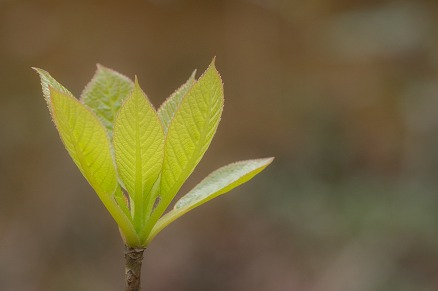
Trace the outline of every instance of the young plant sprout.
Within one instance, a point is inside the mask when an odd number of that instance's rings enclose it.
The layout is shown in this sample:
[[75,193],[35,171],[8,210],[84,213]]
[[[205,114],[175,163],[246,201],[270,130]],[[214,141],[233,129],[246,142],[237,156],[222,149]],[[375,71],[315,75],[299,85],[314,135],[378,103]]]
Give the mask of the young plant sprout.
[[195,73],[156,110],[140,87],[136,77],[134,82],[127,77],[115,71],[99,65],[95,74],[78,99],[44,70],[35,68],[41,78],[42,90],[51,115],[64,145],[73,160],[118,225],[125,247],[126,269],[126,290],[140,290],[141,265],[144,251],[154,237],[168,225],[189,211],[249,180],[270,164],[274,158],[268,158],[242,161],[227,165],[213,172],[188,193],[175,203],[174,207],[166,212],[175,196],[183,184],[193,171],[206,151],[218,127],[224,103],[222,81],[213,61],[199,79],[195,80]]

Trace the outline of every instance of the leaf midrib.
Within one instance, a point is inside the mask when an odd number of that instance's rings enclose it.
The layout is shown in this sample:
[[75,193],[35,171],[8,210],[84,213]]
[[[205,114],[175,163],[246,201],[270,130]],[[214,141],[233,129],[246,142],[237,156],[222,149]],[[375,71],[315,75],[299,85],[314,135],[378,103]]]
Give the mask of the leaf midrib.
[[142,161],[142,151],[140,139],[139,123],[139,119],[138,100],[136,95],[134,105],[136,109],[135,112],[135,129],[136,151],[136,165],[135,188],[135,194],[134,192],[135,201],[134,206],[135,204],[134,218],[135,224],[138,228],[138,232],[142,229],[143,225],[143,184]]
[[[209,105],[211,105],[213,98],[217,93],[220,88],[212,84],[211,87],[216,87],[213,94],[211,94],[212,97],[208,98],[208,121],[204,125],[201,133],[201,137],[195,150],[191,156],[187,165],[179,175],[172,187],[167,193],[161,193],[161,197],[165,196],[166,198],[161,200],[159,204],[152,214],[151,217],[152,227],[168,206],[178,190],[185,181],[179,182],[182,176],[188,173],[186,169],[192,169],[194,164],[196,163],[196,159],[193,157],[197,157],[204,147],[205,140],[208,134],[208,126],[210,125],[212,116],[215,116],[212,114],[213,108]],[[184,102],[184,99],[179,105],[177,110],[174,115],[169,125],[170,130],[171,124],[175,121],[175,117],[177,113],[181,108]],[[190,94],[190,89],[183,98],[184,98]],[[166,143],[169,136],[170,135],[166,135]],[[166,156],[166,150],[164,154]],[[166,158],[164,156],[164,161]]]
[[[196,159],[193,157],[197,157],[202,150],[203,146],[199,146],[204,144],[205,140],[208,133],[208,126],[210,125],[212,114],[211,115],[212,110],[211,106],[211,102],[213,98],[208,98],[208,115],[209,117],[207,123],[206,121],[203,127],[201,132],[200,130],[200,138],[197,146],[195,150],[192,154],[185,168],[179,175],[176,181],[180,181],[181,177],[185,175],[186,173],[186,169],[191,169],[196,162]],[[172,197],[176,191],[175,192],[175,188],[178,188],[182,185],[178,185],[181,183],[175,183],[170,192]],[[217,89],[216,89],[212,95],[213,96],[215,96]],[[190,132],[190,130],[187,131]],[[183,183],[185,182],[184,180]],[[166,195],[168,194],[167,192]]]

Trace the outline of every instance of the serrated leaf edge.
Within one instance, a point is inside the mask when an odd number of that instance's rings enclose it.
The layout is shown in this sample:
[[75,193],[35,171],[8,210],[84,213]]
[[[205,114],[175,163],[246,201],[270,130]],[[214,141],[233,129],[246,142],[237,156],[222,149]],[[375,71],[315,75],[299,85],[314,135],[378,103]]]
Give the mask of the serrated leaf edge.
[[[110,197],[105,197],[105,193],[100,193],[96,190],[91,182],[89,182],[90,185],[95,191],[104,205],[118,225],[125,240],[131,245],[139,245],[140,241],[132,222],[131,217],[127,216],[126,214],[118,204],[115,198],[115,192],[117,191],[118,183],[113,192],[108,196]],[[62,94],[67,97],[70,98],[86,110],[98,121],[101,126],[105,129],[101,123],[100,119],[96,115],[92,110],[83,104],[76,98],[72,95],[69,95],[62,92],[51,86],[49,86],[50,96],[52,91],[55,91]],[[52,119],[59,134],[60,134],[60,130],[57,123],[56,118],[57,113],[54,109],[54,106],[50,97],[49,102],[50,110],[52,117]],[[60,138],[65,147],[64,139]],[[115,168],[114,159],[112,156],[112,161]],[[104,137],[108,139],[108,134]],[[117,170],[116,173],[117,176]]]
[[[136,193],[129,193],[129,198],[131,203],[130,203],[133,207],[130,212],[135,214],[136,210],[135,208],[138,207],[142,208],[143,212],[146,208],[146,212],[149,208],[148,206],[150,202],[151,191],[155,184],[156,180],[158,180],[161,174],[164,157],[164,148],[163,153],[161,159],[161,165],[160,172],[157,178],[154,182],[152,187],[147,194],[142,192],[141,199],[135,199]],[[120,114],[123,107],[125,107],[127,102],[131,99],[134,93],[136,86],[138,89],[155,114],[154,115],[158,124],[160,128],[161,132],[164,132],[163,127],[159,118],[157,112],[155,108],[148,98],[146,93],[143,90],[139,84],[137,76],[135,76],[134,87],[129,96],[124,99],[121,105],[120,109],[117,113],[114,124],[116,124],[116,121],[120,118]],[[147,219],[150,213],[142,213],[141,217]],[[119,181],[123,184],[124,183],[119,174]],[[113,139],[112,145],[114,148],[114,143],[115,139]],[[139,202],[143,205],[138,206]],[[164,147],[164,138],[163,140],[163,149]],[[117,166],[117,161],[115,161],[115,165]],[[119,169],[116,168],[118,174]],[[146,221],[141,221],[142,224]],[[136,204],[135,200],[138,200]],[[127,188],[124,186],[125,190]]]
[[90,81],[87,84],[82,91],[80,96],[79,101],[84,104],[83,101],[84,97],[85,99],[85,94],[90,88],[93,84],[93,80],[95,83],[95,77],[98,76],[98,73],[103,71],[107,71],[119,76],[120,77],[131,83],[134,85],[134,83],[132,79],[125,75],[115,70],[105,66],[99,63],[97,63],[96,66],[96,70],[93,76]]
[[[171,193],[172,197],[166,204],[162,204],[164,199],[161,199],[156,208],[154,208],[152,213],[150,217],[150,221],[146,224],[146,228],[144,232],[142,232],[143,236],[148,234],[152,229],[165,210],[166,210],[176,194],[177,193]],[[209,69],[213,68],[216,72],[219,78],[222,89],[223,87],[223,82],[220,74],[217,70],[215,63],[215,57],[207,68],[202,74],[195,82],[188,91],[183,97],[177,109],[174,114],[174,116],[169,124],[168,128],[170,128],[175,119],[176,114],[178,113],[181,108],[184,101],[190,93],[194,88],[197,83],[209,72]],[[222,99],[221,103],[220,114],[215,130],[216,131],[220,123],[224,105],[224,99],[222,93]],[[168,195],[170,193],[162,193],[160,184],[160,191],[159,196]],[[166,145],[168,138],[168,134],[166,134],[164,143]],[[164,167],[164,162],[166,154],[165,150],[163,160],[163,169]],[[206,146],[206,151],[210,145],[211,141]],[[196,166],[196,164],[191,173],[186,177],[188,178],[192,173]],[[182,186],[185,182],[183,180]],[[212,138],[213,140],[214,134]],[[202,159],[202,157],[199,158]]]
[[[200,182],[186,194],[176,202],[174,208],[167,213],[159,219],[152,229],[147,239],[146,244],[149,244],[153,238],[167,226],[181,217],[192,210],[200,206],[217,197],[227,193],[237,187],[247,182],[262,171],[271,164],[274,159],[273,157],[269,158],[264,158],[247,160],[239,161],[223,166],[217,169],[211,173]],[[212,176],[222,169],[236,165],[256,161],[266,161],[258,167],[239,177],[218,190],[209,194],[205,198],[207,199],[202,199],[196,203],[188,207],[177,208],[179,202],[196,189]],[[240,180],[244,180],[244,181],[240,183],[229,189],[225,189],[234,183],[238,182]],[[245,178],[252,175],[249,179],[245,181]]]

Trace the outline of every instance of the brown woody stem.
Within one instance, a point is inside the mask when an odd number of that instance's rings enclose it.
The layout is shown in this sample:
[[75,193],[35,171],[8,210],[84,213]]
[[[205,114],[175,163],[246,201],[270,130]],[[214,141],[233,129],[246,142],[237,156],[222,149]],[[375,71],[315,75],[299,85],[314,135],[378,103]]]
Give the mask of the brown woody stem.
[[141,274],[141,270],[142,262],[143,258],[144,248],[132,248],[125,245],[125,267],[126,291],[140,291]]

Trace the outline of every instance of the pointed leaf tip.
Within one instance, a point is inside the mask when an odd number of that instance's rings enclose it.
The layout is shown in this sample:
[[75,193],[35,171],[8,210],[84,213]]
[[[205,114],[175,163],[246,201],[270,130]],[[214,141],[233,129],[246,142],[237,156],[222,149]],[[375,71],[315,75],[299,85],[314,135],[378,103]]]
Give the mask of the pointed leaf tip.
[[208,148],[217,129],[222,115],[224,99],[223,94],[223,87],[219,73],[210,65],[195,83],[191,87],[182,99],[169,124],[165,140],[163,166],[160,178],[160,193],[158,199],[158,203],[153,212],[149,221],[148,221],[145,233],[150,233],[150,227],[154,225],[169,205],[185,181],[193,171],[201,159]]
[[42,69],[34,67],[31,68],[36,71],[39,75],[42,88],[43,95],[49,108],[50,112],[52,111],[51,107],[50,88],[51,87],[63,93],[68,95],[73,96],[71,92],[58,82],[46,71]]
[[191,88],[195,82],[195,78],[196,70],[194,70],[189,79],[167,98],[163,104],[159,107],[158,111],[158,115],[162,123],[165,134],[166,134],[171,121],[173,118],[176,112],[184,97]]
[[121,190],[118,184],[116,169],[114,165],[109,142],[106,131],[95,114],[89,109],[72,96],[57,90],[56,88],[50,87],[50,95],[52,99],[53,118],[61,138],[69,154],[83,175],[96,192],[103,203],[119,226],[128,243],[133,244],[138,244],[138,237],[126,212],[117,203],[114,196]]
[[159,219],[157,223],[152,230],[148,238],[148,243],[163,229],[168,225],[191,210],[207,202],[212,199],[228,192],[238,186],[248,181],[267,167],[273,160],[273,158],[265,158],[263,159],[247,160],[233,163],[218,169],[209,175],[187,194],[177,201],[173,209]]
[[112,194],[117,186],[117,181],[115,169],[110,152],[109,143],[104,129],[95,115],[75,98],[57,90],[56,88],[50,87],[50,94],[52,98],[53,116],[56,125],[62,140],[68,152],[82,173],[99,195],[105,192],[105,195]]
[[175,204],[175,209],[183,208],[188,206],[191,207],[202,204],[221,194],[223,194],[251,179],[269,165],[273,160],[273,158],[261,158],[263,159],[258,159],[236,162],[223,167],[215,171],[206,178],[192,190]]
[[159,119],[155,110],[140,87],[136,77],[133,92],[124,102],[118,113],[115,121],[113,141],[115,158],[117,165],[119,175],[129,194],[135,225],[138,231],[140,231],[145,220],[146,215],[145,210],[149,193],[161,170],[163,157],[164,135]]
[[188,91],[182,100],[169,125],[165,145],[165,152],[161,182],[162,198],[157,213],[162,212],[168,205],[184,182],[193,171],[208,148],[217,129],[222,113],[224,100],[222,83],[219,75],[215,68],[210,66],[192,86]]
[[81,95],[81,102],[88,106],[99,118],[106,129],[111,139],[113,127],[115,117],[123,101],[130,93],[134,85],[131,79],[123,75],[112,69],[106,67],[100,64],[96,64],[96,71],[91,81],[87,85]]

